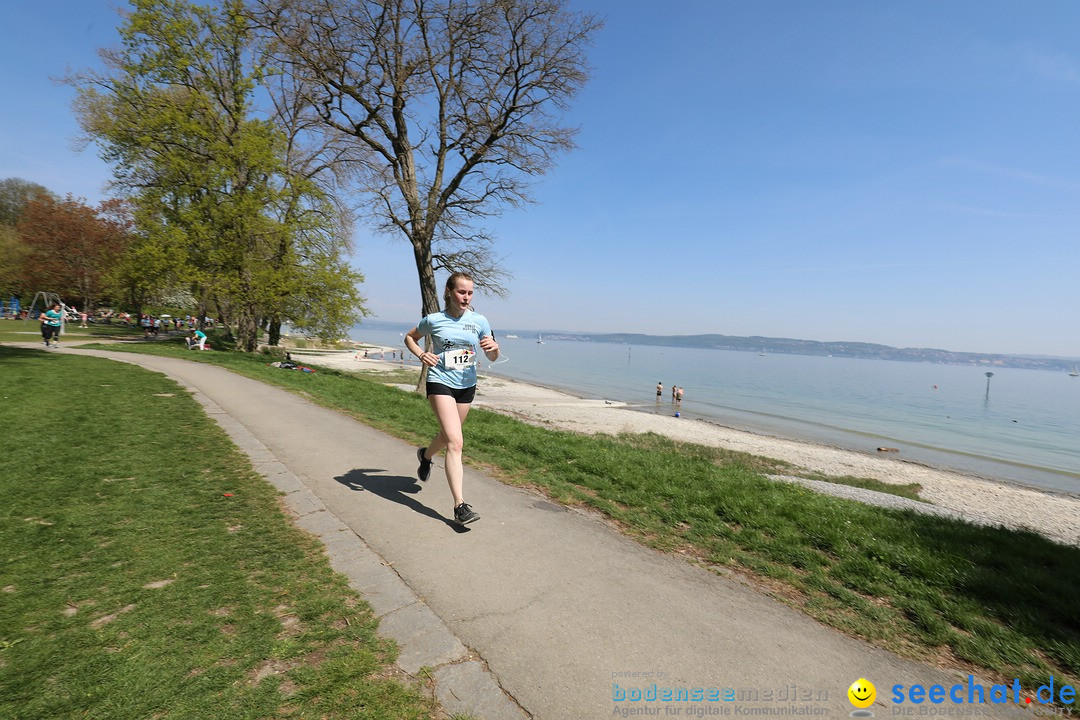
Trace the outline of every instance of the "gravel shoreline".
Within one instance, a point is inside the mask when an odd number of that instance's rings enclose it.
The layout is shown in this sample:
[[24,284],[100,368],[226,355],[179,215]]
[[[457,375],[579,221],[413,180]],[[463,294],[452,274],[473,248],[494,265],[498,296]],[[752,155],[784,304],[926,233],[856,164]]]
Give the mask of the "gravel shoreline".
[[[921,496],[932,504],[914,503],[895,496],[829,483],[797,480],[813,489],[883,506],[908,508],[939,515],[959,517],[977,524],[1032,530],[1063,544],[1080,546],[1080,497],[1016,485],[909,462],[897,458],[772,437],[726,427],[711,422],[642,412],[627,407],[625,403],[581,398],[559,391],[506,378],[481,375],[475,405],[532,422],[577,432],[614,434],[653,432],[676,440],[744,452],[788,462],[803,470],[834,476],[866,477],[893,484],[919,483],[923,488]],[[364,358],[354,353],[315,356],[295,354],[297,362],[351,371],[370,371],[400,368],[400,364]]]

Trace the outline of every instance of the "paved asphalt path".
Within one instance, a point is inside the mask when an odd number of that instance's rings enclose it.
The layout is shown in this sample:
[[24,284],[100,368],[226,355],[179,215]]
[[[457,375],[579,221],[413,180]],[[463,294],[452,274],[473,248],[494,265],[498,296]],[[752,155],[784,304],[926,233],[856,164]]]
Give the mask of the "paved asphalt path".
[[[594,516],[554,504],[533,491],[507,486],[467,466],[465,497],[483,517],[463,531],[452,523],[451,498],[438,460],[427,483],[416,481],[415,448],[298,396],[205,364],[150,356],[63,348],[59,352],[87,352],[163,372],[193,393],[292,502],[299,524],[324,538],[332,562],[375,607],[384,631],[402,645],[401,666],[414,674],[422,665],[434,668],[444,706],[482,718],[539,718],[555,720],[620,716],[624,710],[686,718],[722,714],[798,714],[848,716],[854,710],[846,691],[855,680],[865,677],[877,686],[877,700],[871,708],[879,718],[905,710],[1022,714],[1017,706],[924,705],[895,708],[890,699],[892,685],[966,684],[968,678],[903,659],[825,627],[740,581],[639,546]],[[654,682],[658,689],[733,688],[735,701],[633,701],[635,689],[649,695]]]

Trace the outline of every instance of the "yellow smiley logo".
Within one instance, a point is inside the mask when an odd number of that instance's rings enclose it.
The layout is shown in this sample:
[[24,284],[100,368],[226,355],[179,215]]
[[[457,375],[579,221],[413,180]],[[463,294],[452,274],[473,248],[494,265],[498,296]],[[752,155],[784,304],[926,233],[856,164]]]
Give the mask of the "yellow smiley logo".
[[864,678],[860,678],[851,685],[848,690],[848,697],[851,704],[857,708],[866,708],[873,704],[876,698],[876,689],[874,685]]

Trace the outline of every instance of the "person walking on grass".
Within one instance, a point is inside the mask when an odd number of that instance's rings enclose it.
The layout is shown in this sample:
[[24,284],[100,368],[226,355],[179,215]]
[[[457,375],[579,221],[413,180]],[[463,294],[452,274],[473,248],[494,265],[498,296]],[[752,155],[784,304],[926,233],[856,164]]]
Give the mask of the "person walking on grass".
[[63,315],[60,303],[54,303],[51,308],[40,315],[41,325],[41,331],[45,345],[48,349],[52,343],[55,347],[59,347],[59,337]]
[[[405,337],[405,345],[428,369],[426,392],[429,403],[439,423],[440,431],[427,446],[417,449],[418,476],[421,481],[428,480],[433,459],[441,450],[446,449],[445,473],[453,499],[455,521],[462,525],[476,521],[480,517],[463,498],[463,426],[475,395],[477,380],[475,350],[477,345],[493,363],[499,356],[499,346],[494,337],[487,319],[470,308],[474,289],[474,279],[466,273],[455,272],[448,278],[444,291],[444,310],[426,316]],[[418,342],[425,336],[431,336],[431,351],[423,351]]]

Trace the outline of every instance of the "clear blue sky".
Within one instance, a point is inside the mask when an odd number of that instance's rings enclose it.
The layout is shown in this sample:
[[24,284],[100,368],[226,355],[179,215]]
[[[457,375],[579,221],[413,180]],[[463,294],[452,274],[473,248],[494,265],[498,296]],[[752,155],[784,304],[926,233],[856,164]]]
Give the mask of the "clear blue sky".
[[[572,0],[573,6],[608,18],[591,56],[595,75],[567,118],[582,129],[577,149],[535,187],[537,204],[509,213],[491,224],[514,277],[510,299],[476,298],[494,327],[678,334],[714,333],[857,341],[975,351],[1080,356],[1080,241],[1080,4],[1074,1],[908,0],[887,2],[775,0]],[[69,144],[77,129],[70,110],[71,90],[49,81],[67,68],[97,67],[95,48],[115,43],[116,5],[108,0],[13,1],[1,11],[0,177],[18,176],[96,202],[110,173],[91,150],[76,155]],[[356,237],[355,263],[368,277],[363,290],[381,320],[411,320],[421,305],[410,250],[406,243],[360,230]]]

